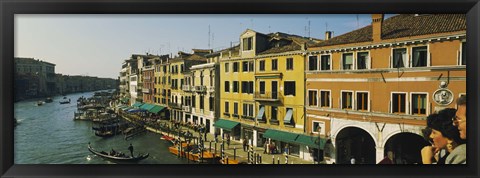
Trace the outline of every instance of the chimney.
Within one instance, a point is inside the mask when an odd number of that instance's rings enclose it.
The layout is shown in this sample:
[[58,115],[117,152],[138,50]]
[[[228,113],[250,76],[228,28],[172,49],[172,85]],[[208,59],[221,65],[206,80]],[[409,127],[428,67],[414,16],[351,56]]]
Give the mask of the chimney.
[[382,25],[383,21],[384,15],[382,14],[372,14],[372,38],[374,42],[382,41],[381,40]]
[[328,40],[332,38],[332,31],[326,31],[325,34],[325,40]]

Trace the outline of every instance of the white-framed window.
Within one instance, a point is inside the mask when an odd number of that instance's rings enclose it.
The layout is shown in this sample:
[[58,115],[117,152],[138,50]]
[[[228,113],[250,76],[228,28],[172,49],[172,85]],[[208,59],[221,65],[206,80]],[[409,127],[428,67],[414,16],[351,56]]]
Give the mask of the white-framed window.
[[295,96],[296,92],[295,83],[295,81],[284,81],[284,95],[286,96],[290,95]]
[[225,101],[225,110],[224,108],[225,112],[225,113],[229,113],[229,102],[227,101]]
[[392,49],[392,54],[390,62],[391,64],[391,68],[401,68],[408,67],[408,54],[407,48],[396,48]]
[[246,51],[253,50],[253,37],[246,37],[248,38],[244,38],[242,39],[243,47],[243,51]]
[[238,72],[239,70],[239,62],[233,62],[233,72]]
[[225,92],[230,92],[230,82],[228,81],[223,82],[226,84],[224,84]]
[[343,90],[341,92],[341,109],[353,109],[353,102],[354,104],[353,98],[354,100],[353,95],[353,91]]
[[392,92],[391,95],[390,105],[391,107],[391,113],[397,113],[404,114],[408,113],[407,106],[407,93],[405,92]]
[[243,106],[243,116],[253,117],[254,115],[254,106],[255,105],[251,104],[244,103]]
[[343,54],[342,55],[342,69],[345,70],[349,70],[353,69],[353,53],[345,53]]
[[320,107],[322,107],[331,108],[331,90],[320,90]]
[[359,111],[370,111],[370,104],[369,91],[356,91],[356,107],[355,109]]
[[[311,126],[312,130],[311,133],[323,135],[325,135],[326,125],[325,127],[325,122],[321,121],[312,121],[312,128]],[[319,130],[320,127],[320,133],[318,132]]]
[[278,69],[278,59],[272,59],[272,71],[277,71]]
[[318,69],[318,56],[309,56],[308,61],[308,70],[311,71],[317,71]]
[[265,81],[261,81],[260,80],[259,85],[260,94],[265,94]]
[[356,53],[356,69],[362,70],[363,69],[370,69],[370,63],[371,65],[370,58],[370,53],[367,51],[361,51]]
[[238,115],[238,102],[234,102],[234,110],[233,114],[234,114]]
[[249,71],[248,67],[249,67],[248,61],[243,61],[242,64],[242,72],[248,72]]
[[420,46],[416,47],[412,47],[412,50],[411,65],[409,66],[414,67],[425,67],[429,66],[429,55],[428,46]]
[[318,107],[318,90],[314,90],[310,89],[308,91],[308,106]]
[[259,71],[265,71],[265,60],[260,60],[259,63]]
[[460,48],[458,57],[458,61],[457,64],[460,65],[466,65],[467,53],[467,48],[466,50],[467,46],[466,41],[462,41],[460,44]]
[[239,82],[237,81],[233,81],[233,93],[238,93],[239,91]]
[[327,54],[329,55],[321,55],[320,58],[320,70],[332,70],[331,59],[331,54]]
[[287,58],[286,61],[286,70],[293,70],[294,65],[293,58]]
[[411,110],[411,115],[428,115],[429,108],[428,97],[428,93],[426,92],[411,92],[410,95],[410,101],[411,105],[410,112]]

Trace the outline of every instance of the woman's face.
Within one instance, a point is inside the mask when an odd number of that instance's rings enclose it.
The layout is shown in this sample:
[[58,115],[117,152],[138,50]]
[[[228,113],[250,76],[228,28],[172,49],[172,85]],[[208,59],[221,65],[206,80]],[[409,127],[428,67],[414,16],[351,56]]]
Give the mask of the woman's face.
[[446,148],[446,146],[448,143],[448,139],[442,135],[443,134],[439,131],[434,129],[432,129],[432,131],[430,135],[430,137],[433,141],[434,147],[441,149]]

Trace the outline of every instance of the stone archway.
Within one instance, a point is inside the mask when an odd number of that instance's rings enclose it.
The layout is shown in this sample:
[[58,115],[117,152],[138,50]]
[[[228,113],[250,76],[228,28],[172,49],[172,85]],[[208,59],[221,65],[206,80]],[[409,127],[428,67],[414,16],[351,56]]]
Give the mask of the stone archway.
[[384,153],[385,157],[388,151],[392,151],[394,155],[394,164],[421,164],[422,160],[421,159],[421,150],[424,146],[429,145],[427,141],[425,141],[423,137],[417,134],[406,132],[402,132],[404,133],[399,133],[394,135],[389,138],[385,144],[384,149]]
[[345,127],[337,134],[335,139],[336,151],[336,164],[349,164],[352,157],[356,159],[356,164],[376,164],[376,147],[375,142],[369,133],[364,130],[360,128],[354,127]]

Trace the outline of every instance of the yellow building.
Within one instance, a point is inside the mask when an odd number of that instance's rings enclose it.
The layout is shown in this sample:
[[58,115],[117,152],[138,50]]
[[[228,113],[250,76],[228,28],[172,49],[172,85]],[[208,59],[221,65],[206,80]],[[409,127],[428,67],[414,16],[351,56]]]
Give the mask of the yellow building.
[[324,150],[326,161],[347,164],[353,156],[359,164],[375,164],[384,158],[388,151],[395,153],[395,163],[421,163],[420,150],[426,143],[422,136],[422,130],[426,125],[426,116],[447,107],[455,107],[454,101],[460,96],[466,94],[466,76],[465,57],[466,21],[465,14],[403,14],[384,19],[382,14],[373,14],[372,24],[354,31],[332,38],[327,31],[325,41],[308,48],[306,80],[307,103],[306,110],[306,132],[329,138],[328,145]]
[[288,154],[301,157],[307,152],[306,145],[297,139],[301,134],[304,138],[305,119],[304,108],[305,95],[304,90],[304,66],[306,45],[316,43],[312,39],[281,33],[263,34],[249,29],[240,35],[240,42],[239,57],[220,58],[220,107],[221,119],[215,125],[231,136],[235,140],[247,139],[254,146],[263,146],[267,140],[274,142],[278,150],[283,150],[287,145],[289,149]]

